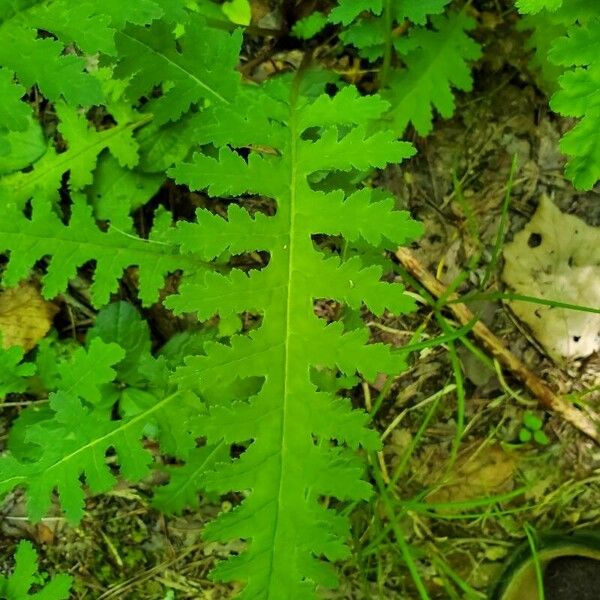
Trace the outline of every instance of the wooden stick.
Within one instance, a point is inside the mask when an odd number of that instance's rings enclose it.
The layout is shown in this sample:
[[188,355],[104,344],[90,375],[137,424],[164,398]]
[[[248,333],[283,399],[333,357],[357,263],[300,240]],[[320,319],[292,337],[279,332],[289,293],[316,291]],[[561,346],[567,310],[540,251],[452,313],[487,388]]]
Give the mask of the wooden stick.
[[[550,387],[525,365],[481,322],[477,320],[472,330],[474,335],[481,343],[502,365],[513,373],[529,390],[538,400],[540,406],[559,415],[583,433],[600,444],[600,431],[594,421],[572,404],[555,394]],[[422,265],[408,249],[400,248],[395,253],[397,258],[407,271],[412,275],[434,296],[438,299],[446,294],[446,287]],[[463,325],[473,321],[474,315],[464,303],[453,302],[445,305]],[[458,294],[453,293],[447,296],[448,301],[455,301],[459,299]],[[600,423],[600,418],[593,414],[594,420]]]

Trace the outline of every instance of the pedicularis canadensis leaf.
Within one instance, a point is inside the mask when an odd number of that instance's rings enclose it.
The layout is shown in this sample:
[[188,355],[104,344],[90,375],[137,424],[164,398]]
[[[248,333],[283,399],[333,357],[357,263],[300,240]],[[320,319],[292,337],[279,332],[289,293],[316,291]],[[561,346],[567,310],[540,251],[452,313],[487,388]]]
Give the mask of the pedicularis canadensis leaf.
[[32,587],[40,583],[40,576],[37,565],[37,554],[32,544],[28,541],[22,540],[19,544],[15,554],[15,566],[12,573],[7,577],[0,575],[0,597],[7,600],[65,600],[69,598],[72,581],[71,576],[64,574],[57,575],[36,592],[31,592]]
[[[370,380],[379,372],[393,373],[401,367],[401,360],[382,344],[369,344],[367,329],[346,331],[340,322],[328,324],[314,313],[315,301],[323,297],[358,309],[363,304],[379,315],[386,308],[399,313],[413,308],[399,284],[381,282],[381,268],[363,264],[359,258],[344,260],[338,255],[325,255],[313,242],[316,235],[341,236],[350,244],[361,239],[376,247],[390,249],[419,235],[421,227],[404,212],[394,210],[393,199],[376,200],[367,187],[348,194],[338,189],[320,190],[318,174],[386,166],[413,155],[413,148],[385,131],[370,132],[369,121],[389,108],[379,97],[360,98],[354,88],[348,87],[334,96],[304,96],[299,79],[289,86],[280,81],[271,85],[270,98],[264,105],[269,117],[257,141],[271,140],[270,152],[251,150],[246,159],[235,149],[245,142],[243,131],[230,131],[214,154],[196,154],[191,162],[180,163],[170,172],[177,182],[221,196],[259,195],[275,201],[275,216],[251,215],[231,205],[228,221],[200,209],[196,223],[181,223],[172,237],[180,240],[184,252],[195,252],[209,260],[227,250],[238,253],[258,250],[269,252],[268,266],[247,274],[235,269],[229,273],[206,272],[186,278],[178,295],[169,297],[165,303],[177,312],[196,312],[200,319],[248,310],[261,312],[263,324],[249,335],[235,335],[228,344],[207,343],[205,356],[189,358],[174,378],[182,389],[196,389],[207,401],[207,412],[201,427],[209,445],[241,443],[248,446],[240,458],[222,463],[204,477],[205,488],[219,492],[242,491],[247,499],[232,512],[221,515],[205,532],[206,539],[225,541],[241,537],[249,543],[246,552],[221,564],[214,573],[220,580],[242,580],[247,584],[239,598],[313,599],[317,585],[332,586],[337,582],[330,563],[348,554],[344,541],[348,526],[346,518],[319,502],[324,495],[344,501],[369,498],[370,486],[361,480],[362,466],[356,455],[357,447],[374,450],[380,445],[375,433],[366,429],[367,414],[352,409],[348,402],[318,389],[311,381],[311,368],[333,367],[345,374],[361,373]],[[260,378],[262,386],[250,397],[232,402],[218,391],[234,378]],[[229,118],[239,119],[257,91],[251,88],[241,92]],[[219,109],[213,118],[226,119],[228,111]]]
[[[243,85],[237,68],[242,34],[220,24],[213,26],[185,3],[144,0],[133,5],[111,1],[105,7],[86,0],[75,7],[60,0],[45,3],[26,2],[23,11],[0,8],[0,18],[21,28],[0,28],[0,41],[16,39],[0,48],[0,89],[8,92],[0,101],[0,131],[26,130],[30,114],[23,109],[22,91],[35,82],[56,111],[58,136],[27,170],[11,173],[0,179],[0,248],[5,254],[2,285],[14,285],[41,267],[44,296],[51,298],[65,291],[81,266],[93,273],[89,300],[98,309],[110,302],[125,268],[136,267],[132,281],[144,306],[160,300],[175,313],[194,313],[201,323],[219,317],[219,333],[171,341],[155,357],[148,331],[134,307],[115,303],[103,310],[83,347],[48,369],[49,342],[38,355],[38,384],[46,381],[50,400],[44,408],[23,410],[0,460],[0,494],[21,487],[27,489],[29,517],[40,520],[49,510],[54,494],[69,520],[77,522],[85,513],[85,489],[97,494],[112,489],[118,475],[132,482],[146,477],[155,466],[153,438],[176,465],[165,468],[171,480],[155,494],[155,505],[171,513],[198,505],[198,491],[219,494],[238,491],[246,500],[206,528],[206,540],[245,540],[247,549],[216,567],[215,578],[243,583],[240,599],[316,599],[319,587],[336,585],[334,561],[347,556],[348,521],[336,503],[366,499],[371,493],[361,453],[379,448],[379,436],[367,427],[368,415],[337,394],[326,372],[353,386],[357,373],[369,380],[402,370],[405,353],[371,341],[369,331],[360,319],[343,319],[344,312],[404,313],[415,306],[385,267],[386,252],[419,236],[423,229],[385,193],[357,183],[374,170],[413,156],[414,148],[381,123],[391,104],[377,95],[361,97],[354,87],[333,86],[326,95],[323,72],[278,77],[262,85]],[[155,211],[141,236],[128,213],[138,200],[124,208],[106,200],[106,160],[113,178],[138,168],[145,173],[167,174],[178,183],[217,198],[225,213],[200,208],[192,220],[177,220],[163,207]],[[39,78],[13,46],[22,43],[43,66],[42,54],[61,58]],[[26,390],[31,365],[6,384],[7,391]],[[221,15],[218,3],[198,2],[200,14]],[[253,313],[257,323],[241,332],[239,314]],[[159,293],[171,272],[182,281]],[[53,37],[39,41],[29,28],[47,30]],[[100,113],[79,109],[104,100]],[[2,363],[15,367],[23,357],[10,355]],[[136,175],[123,177],[129,187],[141,185]],[[430,1],[427,6],[441,11],[445,1]],[[249,202],[267,209],[248,210]],[[63,56],[66,46],[77,51]]]
[[[545,49],[549,61],[555,68],[554,72],[562,73],[558,78],[558,89],[552,98],[550,105],[552,109],[563,116],[579,119],[578,123],[561,139],[561,149],[569,158],[565,172],[576,188],[582,190],[591,189],[600,178],[600,95],[600,3],[580,0],[520,0],[517,5],[521,12],[535,14],[535,18],[529,17],[527,28],[538,30],[532,37],[533,45],[537,42],[538,52]],[[552,41],[544,40],[544,31],[557,36]]]

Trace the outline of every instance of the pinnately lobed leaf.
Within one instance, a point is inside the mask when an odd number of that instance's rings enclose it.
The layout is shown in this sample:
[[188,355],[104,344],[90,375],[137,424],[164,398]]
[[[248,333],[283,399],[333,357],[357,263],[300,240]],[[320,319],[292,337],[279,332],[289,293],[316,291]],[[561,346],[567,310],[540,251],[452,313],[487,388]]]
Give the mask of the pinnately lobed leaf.
[[570,157],[566,167],[566,174],[578,189],[591,189],[600,178],[600,142],[598,134],[600,127],[600,5],[597,17],[584,24],[578,23],[569,28],[567,35],[558,39],[549,53],[550,60],[556,64],[572,67],[559,78],[560,88],[551,100],[552,109],[565,116],[579,118],[579,123],[561,139],[561,150]]
[[[143,1],[133,6],[110,2],[105,11],[87,0],[68,10],[64,21],[41,14],[55,4],[33,3],[26,19],[48,19],[53,53],[74,43],[82,52],[98,51],[107,71],[92,76],[81,56],[68,54],[67,91],[38,82],[57,110],[60,138],[29,170],[8,174],[0,183],[6,217],[0,222],[0,250],[9,253],[2,284],[10,285],[29,276],[34,265],[44,269],[43,290],[47,298],[62,293],[81,266],[94,270],[90,301],[98,308],[108,304],[125,269],[130,268],[144,306],[157,302],[166,274],[181,272],[181,285],[163,303],[177,313],[194,312],[202,322],[219,316],[219,336],[206,336],[165,384],[152,378],[154,366],[165,374],[182,361],[151,355],[148,332],[133,309],[114,304],[101,314],[86,347],[44,375],[56,385],[42,414],[26,411],[0,460],[0,495],[22,486],[28,494],[28,515],[35,521],[47,514],[55,493],[68,520],[78,522],[85,512],[85,488],[96,494],[112,489],[118,475],[134,483],[148,475],[155,461],[144,440],[152,438],[182,466],[169,467],[170,482],[156,493],[154,504],[171,513],[197,505],[200,490],[216,495],[237,491],[246,499],[206,528],[206,540],[244,540],[247,550],[216,567],[215,578],[243,583],[240,599],[309,600],[337,582],[333,562],[347,556],[348,519],[339,509],[340,503],[370,498],[362,453],[380,448],[378,435],[366,427],[370,417],[337,394],[338,388],[319,374],[326,372],[352,386],[357,374],[368,380],[402,370],[405,356],[380,343],[370,343],[370,331],[359,321],[323,319],[318,306],[335,304],[341,311],[404,312],[414,309],[413,301],[384,268],[386,252],[421,235],[423,228],[397,207],[395,198],[356,183],[369,171],[398,163],[414,154],[412,145],[399,141],[395,129],[376,127],[391,105],[379,96],[363,97],[350,85],[323,95],[323,75],[282,76],[261,86],[242,85],[237,68],[242,33],[210,26],[204,17],[165,0]],[[103,189],[96,171],[111,153],[111,170],[141,168],[148,173],[159,173],[175,162],[168,174],[178,183],[230,202],[225,217],[201,208],[193,221],[177,221],[163,208],[156,211],[146,240],[138,235],[126,209],[114,208],[93,198],[93,190]],[[125,91],[112,97],[111,86],[100,86],[112,121],[107,127],[93,127],[78,106],[97,102],[84,86],[112,72],[111,85]],[[30,85],[30,72],[7,53],[9,102],[14,102],[19,85]],[[260,268],[240,269],[230,257],[258,253],[265,258]],[[258,315],[257,325],[242,333],[231,324],[248,310]],[[250,213],[245,201],[257,198],[273,209]],[[27,32],[18,30],[25,47],[38,42]],[[85,13],[94,27],[83,31],[79,26]],[[204,2],[202,15],[220,7]],[[242,454],[232,460],[232,445]],[[460,87],[465,78],[448,83]],[[321,498],[333,498],[326,508]]]
[[30,171],[12,173],[0,178],[0,201],[4,205],[14,204],[21,210],[29,200],[36,199],[51,203],[57,202],[63,177],[68,171],[70,191],[77,192],[91,185],[99,154],[107,148],[122,166],[134,167],[138,160],[138,148],[133,136],[134,131],[149,120],[147,116],[132,117],[130,121],[119,124],[103,131],[97,131],[88,124],[87,120],[66,104],[58,103],[56,109],[60,122],[58,129],[68,145],[67,150],[59,153],[53,148],[48,148],[43,156],[35,163]]
[[191,271],[202,268],[202,260],[190,253],[182,254],[176,245],[160,240],[161,233],[170,226],[171,218],[167,212],[158,215],[149,239],[142,239],[112,227],[105,231],[100,230],[93,217],[92,211],[81,196],[75,196],[70,219],[67,224],[63,223],[49,205],[43,201],[33,202],[32,218],[28,219],[15,207],[7,207],[6,218],[0,221],[0,247],[10,251],[10,260],[2,281],[10,286],[27,277],[33,264],[45,256],[52,256],[46,275],[43,279],[43,291],[46,298],[52,298],[65,289],[70,279],[76,275],[77,269],[93,259],[96,263],[96,277],[91,289],[92,300],[97,307],[108,303],[111,294],[117,289],[119,279],[127,267],[139,266],[140,296],[144,303],[149,304],[157,300],[159,290],[164,284],[164,276],[183,267]]
[[[4,494],[19,486],[28,489],[28,514],[33,521],[41,519],[48,511],[53,491],[57,491],[60,503],[69,521],[76,523],[84,516],[84,496],[81,479],[82,475],[93,494],[106,492],[114,486],[116,480],[104,457],[108,450],[113,449],[123,477],[136,482],[148,474],[154,458],[144,446],[143,439],[152,430],[156,439],[161,442],[164,450],[178,456],[187,454],[193,447],[193,425],[203,406],[195,399],[188,403],[182,393],[167,394],[136,413],[114,418],[100,393],[101,385],[111,383],[115,375],[114,367],[124,358],[124,351],[114,343],[107,344],[95,337],[87,352],[81,349],[71,362],[74,372],[70,377],[62,376],[58,391],[50,395],[49,409],[39,418],[30,419],[20,442],[40,449],[32,454],[6,453],[0,457],[0,494]],[[83,377],[91,359],[100,367],[87,381],[77,381],[78,376]]]
[[[317,190],[312,182],[316,173],[348,171],[399,162],[415,152],[409,144],[397,141],[392,131],[369,132],[368,123],[389,108],[378,97],[362,98],[349,86],[334,96],[305,96],[299,78],[289,87],[278,82],[270,87],[278,118],[262,121],[268,129],[261,135],[277,143],[268,154],[252,151],[246,161],[236,151],[236,135],[223,140],[217,155],[196,154],[192,161],[179,164],[170,171],[175,181],[222,196],[257,195],[271,198],[277,206],[275,216],[242,217],[238,209],[230,208],[229,222],[199,210],[197,223],[182,223],[173,235],[186,251],[216,255],[234,246],[236,252],[261,250],[269,253],[269,264],[261,270],[206,273],[186,277],[179,293],[165,302],[177,312],[196,312],[203,321],[215,314],[259,310],[263,316],[262,326],[248,335],[234,335],[229,344],[206,343],[204,356],[190,357],[174,377],[181,389],[195,388],[208,402],[207,414],[199,426],[210,446],[247,444],[247,449],[238,460],[225,460],[204,475],[204,488],[220,493],[243,492],[247,499],[207,528],[205,538],[224,542],[238,537],[248,542],[246,552],[217,566],[215,578],[246,583],[239,598],[302,599],[316,598],[316,587],[337,584],[331,562],[347,556],[348,520],[335,510],[323,508],[319,498],[330,495],[342,501],[368,499],[371,487],[360,478],[363,468],[355,453],[359,447],[370,450],[380,447],[376,434],[366,428],[367,414],[353,409],[346,401],[315,387],[310,376],[312,367],[332,367],[349,376],[357,372],[372,380],[379,372],[392,373],[402,368],[401,360],[382,344],[368,344],[369,333],[363,329],[345,331],[341,323],[328,324],[314,314],[314,302],[321,297],[359,308],[365,301],[379,314],[386,308],[401,312],[412,309],[412,302],[397,284],[382,283],[380,267],[366,267],[357,260],[324,255],[312,242],[315,235],[343,236],[349,244],[362,238],[377,247],[392,248],[419,235],[422,228],[388,200],[377,201],[367,187],[348,194],[337,189]],[[246,398],[231,400],[219,393],[232,378],[261,380],[261,384]],[[256,92],[248,87],[231,109],[233,119],[254,103],[243,96]]]
[[[558,89],[551,98],[550,107],[562,116],[580,119],[575,125],[561,140],[561,149],[568,158],[565,173],[578,190],[590,190],[600,178],[600,142],[597,133],[600,127],[600,4],[580,0],[523,0],[517,4],[522,13],[536,13],[536,19],[529,17],[527,28],[539,28],[532,36],[532,43],[537,46],[538,53],[546,49],[548,61],[553,68],[545,68],[546,72],[558,75]],[[543,38],[544,29],[559,36],[550,41]],[[556,82],[551,82],[551,88],[556,89]]]
[[535,14],[540,12],[543,10],[554,11],[561,7],[563,0],[517,0],[516,2],[518,10],[524,14]]
[[[475,26],[475,21],[464,12],[443,14],[450,0],[424,0],[417,2],[410,0],[340,0],[329,14],[328,22],[342,27],[339,33],[341,41],[357,48],[361,56],[374,63],[374,69],[380,69],[381,96],[390,103],[390,110],[384,116],[384,126],[392,127],[400,138],[411,123],[420,135],[425,136],[432,130],[434,108],[444,118],[450,118],[455,110],[454,90],[470,91],[473,85],[470,63],[481,56],[481,47],[468,34]],[[308,17],[299,25],[300,37],[306,37],[309,21]],[[388,67],[393,63],[397,64],[392,70]]]
[[0,597],[6,600],[65,600],[69,599],[72,582],[72,577],[66,574],[60,574],[55,576],[38,591],[34,592],[30,591],[33,586],[39,582],[40,577],[37,564],[37,554],[31,542],[23,540],[18,545],[15,555],[15,566],[13,572],[7,577],[0,575]]
[[395,131],[402,135],[408,124],[412,123],[420,135],[427,135],[432,130],[433,114],[433,107],[445,118],[451,117],[454,112],[455,106],[453,87],[463,91],[471,91],[473,83],[471,72],[468,62],[478,59],[481,55],[481,48],[467,33],[476,26],[472,19],[461,13],[450,13],[446,16],[435,16],[431,18],[433,29],[417,28],[398,47],[401,51],[405,68],[394,72],[390,77],[389,89],[384,91],[384,96],[390,103],[392,107],[390,115]]
[[236,91],[240,77],[235,70],[238,61],[241,42],[241,30],[236,30],[231,34],[215,28],[208,27],[202,16],[190,16],[184,35],[178,39],[174,37],[171,26],[163,21],[157,21],[150,27],[131,27],[117,35],[117,48],[122,57],[115,72],[117,77],[125,78],[128,82],[128,95],[135,100],[150,92],[158,83],[168,84],[163,95],[153,106],[153,113],[158,123],[176,120],[192,106],[202,100],[227,104]]

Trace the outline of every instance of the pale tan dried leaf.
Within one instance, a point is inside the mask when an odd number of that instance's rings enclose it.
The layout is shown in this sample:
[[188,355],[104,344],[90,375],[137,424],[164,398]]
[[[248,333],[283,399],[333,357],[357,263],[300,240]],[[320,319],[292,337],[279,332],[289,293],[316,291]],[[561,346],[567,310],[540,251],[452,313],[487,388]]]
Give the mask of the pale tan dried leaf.
[[[561,212],[546,196],[541,201],[533,218],[504,250],[505,263],[503,279],[516,293],[577,305],[600,308],[600,229],[588,225],[578,218]],[[511,308],[518,318],[527,324],[535,337],[555,360],[585,357],[600,349],[600,315],[588,312],[558,308],[520,301],[510,302]]]

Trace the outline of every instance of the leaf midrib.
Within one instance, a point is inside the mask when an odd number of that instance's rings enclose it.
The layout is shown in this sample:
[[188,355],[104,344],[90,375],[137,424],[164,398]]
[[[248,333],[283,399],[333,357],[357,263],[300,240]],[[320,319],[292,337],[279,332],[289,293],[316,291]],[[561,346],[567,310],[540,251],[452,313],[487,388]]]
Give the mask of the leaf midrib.
[[136,44],[146,49],[152,54],[165,60],[170,65],[183,73],[187,77],[195,82],[199,86],[211,94],[220,101],[228,105],[231,103],[227,99],[201,80],[195,75],[174,61],[166,55],[156,51],[155,49],[138,39],[121,30],[119,34],[127,38]]

